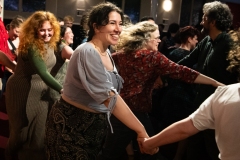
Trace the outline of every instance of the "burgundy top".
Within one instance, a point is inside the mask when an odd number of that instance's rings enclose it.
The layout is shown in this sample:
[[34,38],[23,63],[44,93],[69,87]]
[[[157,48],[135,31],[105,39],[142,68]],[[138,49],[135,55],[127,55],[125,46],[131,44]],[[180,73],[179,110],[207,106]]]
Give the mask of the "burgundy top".
[[150,112],[152,104],[152,92],[154,83],[159,76],[163,75],[167,75],[172,78],[182,80],[189,83],[193,83],[196,78],[199,74],[199,73],[191,69],[181,65],[176,64],[164,56],[164,55],[157,51],[139,50],[129,54],[125,54],[122,52],[112,54],[112,56],[120,74],[124,80],[123,88],[120,94],[132,111],[139,112]]

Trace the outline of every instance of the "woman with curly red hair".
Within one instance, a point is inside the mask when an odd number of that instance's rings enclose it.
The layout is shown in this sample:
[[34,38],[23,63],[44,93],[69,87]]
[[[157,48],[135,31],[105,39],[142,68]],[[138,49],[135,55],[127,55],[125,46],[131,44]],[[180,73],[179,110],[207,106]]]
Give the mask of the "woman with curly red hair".
[[49,72],[56,63],[56,58],[54,54],[54,47],[55,49],[60,36],[60,27],[58,21],[52,13],[44,11],[37,11],[30,16],[22,25],[20,36],[20,42],[18,50],[18,62],[14,73],[8,80],[6,91],[6,104],[7,112],[9,117],[10,133],[8,144],[6,150],[6,156],[10,156],[17,154],[19,160],[36,159],[45,159],[44,143],[45,123],[48,111],[48,102],[43,97],[48,87],[49,86],[60,93],[62,86],[53,78]]

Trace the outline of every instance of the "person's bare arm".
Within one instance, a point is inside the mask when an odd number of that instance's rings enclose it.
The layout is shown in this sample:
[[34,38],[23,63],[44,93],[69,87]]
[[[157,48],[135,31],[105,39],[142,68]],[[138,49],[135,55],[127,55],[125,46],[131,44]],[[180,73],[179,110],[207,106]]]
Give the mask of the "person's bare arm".
[[70,46],[67,45],[63,47],[65,48],[62,49],[61,55],[63,59],[70,59],[70,58],[72,55],[74,51],[73,50]]
[[219,86],[223,86],[225,85],[213,79],[202,74],[199,74],[195,80],[194,83],[207,84],[217,87]]
[[156,135],[150,138],[144,138],[146,139],[139,138],[138,140],[141,144],[144,150],[144,152],[147,152],[153,148],[154,148],[167,144],[173,143],[184,139],[199,132],[199,131],[193,124],[192,120],[188,117],[171,125]]
[[[112,113],[117,118],[124,124],[129,128],[133,130],[137,133],[139,139],[140,138],[147,138],[149,137],[144,127],[141,123],[132,112],[124,101],[119,94],[118,96],[117,94],[117,99],[115,107]],[[148,152],[144,152],[150,154],[154,154],[158,152],[158,147],[150,149],[149,148]],[[110,99],[108,99],[104,102],[105,106],[108,106]],[[114,93],[112,92],[110,92],[110,95],[114,95]],[[141,146],[139,146],[142,153],[143,153]]]
[[0,63],[5,66],[9,68],[13,71],[15,70],[16,64],[14,64],[1,50],[0,53]]
[[[121,97],[122,96],[117,95],[117,98],[116,105],[112,113],[112,114],[128,127],[133,130],[137,133],[139,137],[148,137],[148,136],[143,125],[141,123],[132,112],[124,101]],[[110,99],[108,99],[104,102],[105,106],[108,106]],[[114,93],[112,92],[110,92],[110,95],[114,95]]]

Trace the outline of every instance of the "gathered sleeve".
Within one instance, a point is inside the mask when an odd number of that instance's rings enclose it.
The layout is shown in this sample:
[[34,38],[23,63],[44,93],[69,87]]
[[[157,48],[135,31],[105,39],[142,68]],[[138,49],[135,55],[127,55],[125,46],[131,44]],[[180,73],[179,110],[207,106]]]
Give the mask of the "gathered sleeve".
[[[111,113],[114,108],[116,102],[116,98],[118,93],[116,89],[114,87],[111,78],[112,77],[107,74],[109,74],[105,68],[98,53],[92,48],[83,49],[85,48],[83,48],[77,57],[77,65],[79,77],[84,89],[85,89],[88,94],[99,104],[101,104],[110,97],[110,102],[108,108]],[[115,95],[111,97],[110,93],[111,91],[115,93]]]

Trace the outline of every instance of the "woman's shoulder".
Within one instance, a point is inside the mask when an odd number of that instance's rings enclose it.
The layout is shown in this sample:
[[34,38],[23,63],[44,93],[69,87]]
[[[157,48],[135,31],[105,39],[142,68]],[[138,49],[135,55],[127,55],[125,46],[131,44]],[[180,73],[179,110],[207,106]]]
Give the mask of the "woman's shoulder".
[[90,58],[92,60],[97,58],[99,56],[92,44],[88,42],[86,42],[82,44],[77,47],[74,51],[72,57],[79,56],[77,57],[81,57]]
[[85,51],[85,52],[94,50],[94,48],[92,44],[88,42],[86,42],[81,44],[74,50],[78,52],[81,51],[81,52]]

